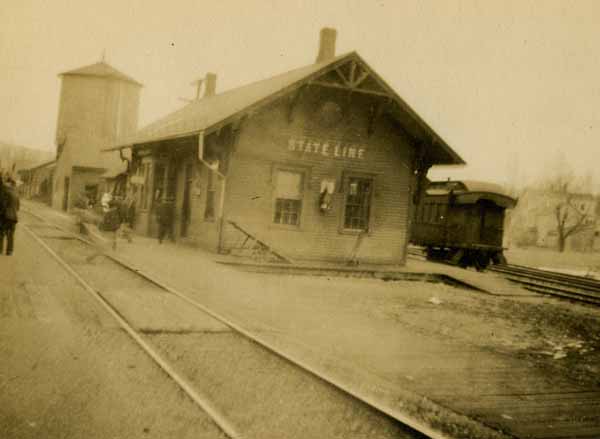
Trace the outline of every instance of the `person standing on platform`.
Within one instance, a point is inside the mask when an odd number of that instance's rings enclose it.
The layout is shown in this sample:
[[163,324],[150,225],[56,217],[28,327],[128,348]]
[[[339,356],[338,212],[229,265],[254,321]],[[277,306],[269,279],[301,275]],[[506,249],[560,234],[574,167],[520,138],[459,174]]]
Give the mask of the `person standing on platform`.
[[132,242],[132,237],[135,220],[135,195],[133,191],[133,188],[129,188],[125,197],[120,203],[121,221],[122,221],[121,232],[122,236],[130,243]]
[[16,183],[11,177],[7,177],[7,185],[2,184],[0,188],[0,197],[3,201],[0,201],[0,226],[2,230],[0,232],[0,253],[1,255],[4,248],[4,236],[7,240],[6,255],[12,255],[14,248],[14,234],[18,220],[18,211],[20,207],[20,202],[16,188]]
[[172,239],[172,205],[166,199],[162,200],[158,197],[159,203],[156,213],[157,215],[157,220],[159,228],[158,233],[158,237],[159,243],[163,243],[162,242],[164,238],[167,233]]

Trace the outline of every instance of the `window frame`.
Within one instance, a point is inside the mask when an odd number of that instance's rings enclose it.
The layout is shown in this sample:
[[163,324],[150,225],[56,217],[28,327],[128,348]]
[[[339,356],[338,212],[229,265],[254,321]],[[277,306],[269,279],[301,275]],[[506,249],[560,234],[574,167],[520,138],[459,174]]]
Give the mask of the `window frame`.
[[[342,175],[342,181],[341,190],[343,197],[340,212],[339,225],[338,230],[340,234],[357,235],[364,233],[372,236],[374,223],[375,199],[375,195],[377,188],[377,174],[346,171]],[[345,227],[345,223],[347,206],[347,199],[349,192],[349,187],[351,179],[356,179],[371,180],[371,191],[368,198],[369,204],[369,211],[367,219],[367,225],[366,229],[350,229]]]
[[[270,228],[290,230],[301,231],[305,223],[307,207],[307,195],[309,191],[310,173],[310,167],[274,163],[272,167],[271,174],[271,187],[272,191],[271,202],[271,209],[269,223]],[[298,224],[284,224],[275,222],[276,206],[278,198],[277,197],[277,176],[279,171],[301,174],[302,179],[301,186],[302,191],[300,201],[301,202],[300,209],[298,216]]]

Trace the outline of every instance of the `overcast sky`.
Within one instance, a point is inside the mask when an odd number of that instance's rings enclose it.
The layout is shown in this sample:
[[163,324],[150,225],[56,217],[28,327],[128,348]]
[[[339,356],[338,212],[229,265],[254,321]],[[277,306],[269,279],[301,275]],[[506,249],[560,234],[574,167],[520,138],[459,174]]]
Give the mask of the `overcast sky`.
[[144,84],[139,122],[142,126],[184,104],[179,98],[195,95],[190,82],[210,71],[218,73],[218,92],[311,63],[316,58],[319,28],[330,25],[338,30],[337,53],[356,50],[469,164],[459,170],[437,169],[432,176],[487,179],[501,183],[548,170],[561,151],[578,174],[585,174],[599,167],[600,133],[600,1],[398,1],[300,1],[101,0],[89,1],[77,0],[2,0],[0,15],[0,140],[45,149],[54,148],[60,82],[57,73],[97,62],[105,49],[107,62]]

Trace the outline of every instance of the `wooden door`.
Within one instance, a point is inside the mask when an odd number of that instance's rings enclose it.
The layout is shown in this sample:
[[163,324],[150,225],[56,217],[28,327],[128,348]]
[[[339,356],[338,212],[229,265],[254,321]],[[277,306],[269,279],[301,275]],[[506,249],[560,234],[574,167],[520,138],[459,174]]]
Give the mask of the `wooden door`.
[[181,217],[181,237],[188,237],[188,228],[191,218],[191,188],[193,181],[193,168],[192,164],[186,164],[185,169],[183,195]]
[[69,196],[70,186],[70,177],[65,177],[64,180],[64,189],[63,198],[62,209],[65,211],[69,210],[68,209]]

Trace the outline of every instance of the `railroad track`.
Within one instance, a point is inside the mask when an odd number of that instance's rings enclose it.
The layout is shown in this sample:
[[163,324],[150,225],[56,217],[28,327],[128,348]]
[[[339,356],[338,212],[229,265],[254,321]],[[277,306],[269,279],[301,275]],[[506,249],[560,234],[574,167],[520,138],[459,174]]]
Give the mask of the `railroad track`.
[[522,285],[525,289],[539,293],[551,295],[596,305],[600,305],[600,281],[583,277],[516,265],[507,264],[490,266],[488,270],[500,274],[511,281]]
[[[32,212],[27,212],[39,223],[22,224],[29,234],[81,284],[88,293],[101,304],[126,332],[148,355],[199,407],[203,411],[211,417],[224,435],[231,438],[257,437],[246,433],[233,416],[196,388],[193,382],[172,363],[148,338],[146,334],[129,321],[118,307],[88,277],[87,272],[81,272],[81,260],[75,260],[67,246],[80,246],[77,250],[80,259],[85,247],[93,246],[92,242],[57,225],[49,222]],[[231,329],[236,335],[247,340],[259,349],[264,349],[292,367],[297,369],[341,393],[355,405],[361,405],[384,421],[375,421],[375,430],[383,425],[391,424],[384,429],[389,437],[389,430],[395,431],[392,437],[414,438],[449,439],[454,437],[431,427],[417,419],[355,390],[331,376],[322,373],[299,359],[280,351],[258,336],[247,331],[225,317],[215,312],[152,276],[132,266],[110,253],[101,254],[117,266],[128,271],[131,275],[143,280],[155,287],[173,295]],[[106,264],[102,265],[103,274],[96,275],[109,278],[112,274]],[[378,431],[370,431],[369,437],[379,436]],[[488,437],[497,437],[493,434]]]
[[[584,277],[528,267],[519,265],[509,264],[489,266],[487,270],[497,273],[509,280],[522,286],[529,291],[596,305],[600,305],[600,281]],[[416,248],[411,248],[407,251],[411,256],[425,259],[425,254],[423,250]]]

